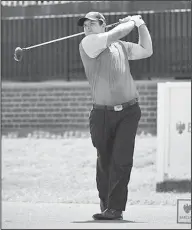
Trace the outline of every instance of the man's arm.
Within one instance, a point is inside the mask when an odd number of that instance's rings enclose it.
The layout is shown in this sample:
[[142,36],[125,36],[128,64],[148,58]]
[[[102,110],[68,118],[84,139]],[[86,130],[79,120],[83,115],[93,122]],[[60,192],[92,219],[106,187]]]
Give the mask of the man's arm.
[[[128,58],[131,60],[143,59],[149,57],[153,54],[152,42],[150,34],[147,27],[142,19],[137,19],[136,17],[136,25],[138,28],[139,37],[139,41],[138,44],[129,42],[123,42],[127,48],[128,52]],[[134,19],[135,15],[131,18]]]
[[115,42],[129,34],[133,29],[135,26],[135,22],[131,20],[127,21],[129,22],[125,22],[121,24],[120,24],[114,28],[107,32],[106,31],[107,35],[107,46],[108,46],[114,42]]
[[91,58],[96,58],[101,52],[107,48],[106,43],[107,45],[107,34],[105,33],[101,33],[99,34],[92,34],[87,36],[83,38],[82,42],[82,46],[86,54]]

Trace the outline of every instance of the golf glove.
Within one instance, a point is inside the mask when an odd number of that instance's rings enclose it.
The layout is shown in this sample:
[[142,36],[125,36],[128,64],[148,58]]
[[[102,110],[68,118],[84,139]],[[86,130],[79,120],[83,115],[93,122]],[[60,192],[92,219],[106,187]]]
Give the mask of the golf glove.
[[142,19],[141,15],[136,15],[132,16],[130,20],[134,21],[137,28],[138,26],[138,29],[141,25],[145,24],[144,20]]

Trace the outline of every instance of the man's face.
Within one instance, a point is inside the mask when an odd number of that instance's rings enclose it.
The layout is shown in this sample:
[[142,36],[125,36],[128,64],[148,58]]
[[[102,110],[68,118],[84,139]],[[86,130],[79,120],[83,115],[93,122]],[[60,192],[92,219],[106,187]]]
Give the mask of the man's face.
[[99,21],[95,21],[87,19],[84,23],[83,28],[84,26],[84,31],[86,36],[90,34],[96,34],[105,32],[105,26],[104,22],[101,26],[99,23]]

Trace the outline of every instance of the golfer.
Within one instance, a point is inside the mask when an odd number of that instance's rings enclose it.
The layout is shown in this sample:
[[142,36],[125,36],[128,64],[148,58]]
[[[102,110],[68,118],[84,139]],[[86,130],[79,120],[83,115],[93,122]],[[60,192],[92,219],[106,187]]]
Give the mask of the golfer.
[[[128,194],[128,185],[133,164],[133,158],[135,139],[139,121],[141,116],[141,112],[138,100],[139,95],[134,81],[130,72],[129,60],[134,60],[147,58],[151,56],[153,52],[152,47],[152,43],[150,35],[146,25],[140,15],[130,16],[120,20],[120,24],[109,31],[106,31],[106,21],[104,16],[98,12],[90,12],[78,20],[78,26],[84,27],[85,36],[82,40],[79,45],[80,54],[87,78],[91,88],[93,103],[93,107],[90,113],[89,122],[92,142],[97,151],[97,159],[96,178],[98,193],[100,200],[101,213],[94,214],[93,218],[97,220],[118,220],[123,219],[123,211],[125,211]],[[134,27],[138,27],[139,39],[138,44],[127,42],[120,40],[132,31]]]

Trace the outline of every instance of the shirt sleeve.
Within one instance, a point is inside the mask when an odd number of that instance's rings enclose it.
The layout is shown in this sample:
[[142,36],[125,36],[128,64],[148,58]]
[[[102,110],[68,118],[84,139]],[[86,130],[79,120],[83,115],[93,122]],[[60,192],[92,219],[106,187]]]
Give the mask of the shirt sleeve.
[[92,34],[85,37],[82,41],[82,46],[86,54],[91,58],[96,58],[103,50],[107,48],[107,42],[108,34],[106,33],[101,33],[99,34]]

